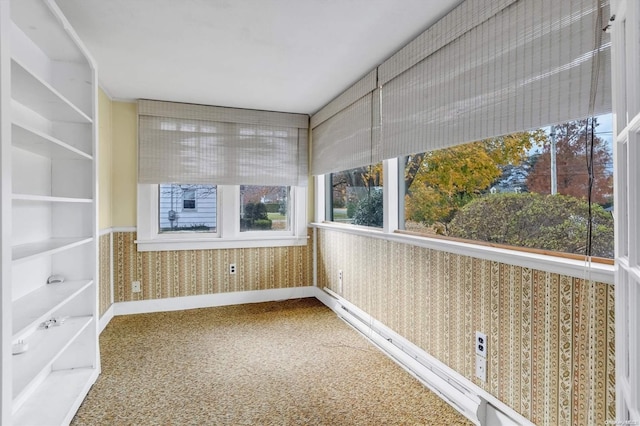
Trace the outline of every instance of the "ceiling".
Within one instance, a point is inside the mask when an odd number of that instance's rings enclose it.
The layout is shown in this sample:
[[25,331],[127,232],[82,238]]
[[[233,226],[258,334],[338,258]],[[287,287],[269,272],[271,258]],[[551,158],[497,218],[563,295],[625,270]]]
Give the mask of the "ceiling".
[[114,100],[151,99],[286,112],[313,113],[459,4],[462,0],[56,0],[96,61],[101,85]]

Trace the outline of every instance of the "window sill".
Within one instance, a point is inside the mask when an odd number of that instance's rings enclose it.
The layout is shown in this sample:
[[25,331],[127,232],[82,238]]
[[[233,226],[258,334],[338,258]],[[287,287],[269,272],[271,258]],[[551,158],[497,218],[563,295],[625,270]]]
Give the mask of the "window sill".
[[138,240],[135,241],[138,251],[142,252],[151,251],[169,251],[192,250],[226,249],[247,248],[274,247],[299,246],[303,246],[307,245],[309,237],[305,235],[301,237],[289,236],[253,236],[244,238],[228,239],[217,238],[199,239],[194,239],[184,238],[169,240],[170,239]]
[[387,233],[368,228],[329,223],[312,223],[310,226],[320,229],[325,229],[401,243],[482,259],[554,273],[610,284],[614,284],[614,265],[569,259],[557,256],[523,252],[504,248],[491,247],[472,243],[446,240],[424,236],[410,235],[398,233]]

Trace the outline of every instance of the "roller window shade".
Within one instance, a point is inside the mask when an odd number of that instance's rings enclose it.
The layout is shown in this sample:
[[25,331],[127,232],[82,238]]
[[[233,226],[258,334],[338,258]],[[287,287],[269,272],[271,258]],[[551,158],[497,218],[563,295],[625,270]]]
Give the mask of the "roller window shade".
[[[598,27],[598,2],[591,0],[520,0],[508,5],[497,13],[390,80],[382,87],[381,145],[378,160],[431,150],[601,114],[611,112],[610,67],[610,53],[608,36],[603,34],[600,46],[596,46]],[[456,32],[456,21],[451,21],[452,29],[441,27],[441,31]],[[595,100],[590,101],[594,77]],[[601,16],[609,16],[605,9]]]
[[379,116],[373,113],[375,93],[369,93],[320,124],[312,130],[312,174],[317,175],[340,171],[371,164],[377,156],[377,141],[374,117]]
[[138,182],[150,184],[167,183],[232,184],[290,186],[305,186],[307,182],[307,133],[308,117],[288,114],[243,110],[149,101],[142,101],[139,106],[139,157]]

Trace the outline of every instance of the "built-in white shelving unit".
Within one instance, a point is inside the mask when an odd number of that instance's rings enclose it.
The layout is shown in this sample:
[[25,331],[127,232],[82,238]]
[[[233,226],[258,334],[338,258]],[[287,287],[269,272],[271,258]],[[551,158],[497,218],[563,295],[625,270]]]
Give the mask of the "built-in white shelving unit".
[[[68,424],[99,374],[97,303],[97,174],[96,170],[97,134],[97,77],[93,61],[53,0],[0,0],[0,134],[1,212],[0,219],[2,242],[0,248],[2,288],[0,294],[2,340],[0,374],[2,381],[0,408],[0,424],[48,425]],[[63,282],[47,283],[51,275],[63,276]]]

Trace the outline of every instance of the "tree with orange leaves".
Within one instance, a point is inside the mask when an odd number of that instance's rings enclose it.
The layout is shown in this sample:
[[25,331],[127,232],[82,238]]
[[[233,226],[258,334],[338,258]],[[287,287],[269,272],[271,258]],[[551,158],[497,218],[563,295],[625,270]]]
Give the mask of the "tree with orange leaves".
[[[590,123],[586,120],[579,120],[555,126],[556,139],[557,175],[557,193],[587,200],[589,187],[588,156],[591,150],[587,143],[590,138]],[[593,136],[593,181],[591,198],[593,202],[603,205],[611,202],[613,191],[612,157],[605,140],[597,136]],[[551,144],[545,144],[543,151],[536,160],[533,168],[527,179],[527,187],[529,192],[549,194],[551,186]],[[593,127],[597,127],[596,121]]]

